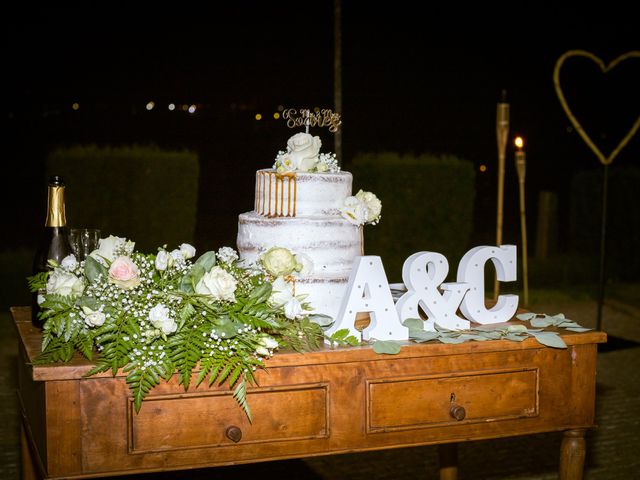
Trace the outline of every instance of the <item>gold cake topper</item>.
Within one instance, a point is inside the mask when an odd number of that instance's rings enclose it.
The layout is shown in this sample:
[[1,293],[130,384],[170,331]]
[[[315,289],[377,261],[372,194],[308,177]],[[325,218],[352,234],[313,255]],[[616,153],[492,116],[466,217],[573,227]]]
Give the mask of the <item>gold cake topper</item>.
[[342,122],[339,113],[335,113],[328,109],[323,109],[312,112],[308,109],[287,109],[283,111],[283,117],[287,122],[287,127],[292,128],[303,126],[306,128],[306,133],[309,133],[309,127],[327,127],[330,132],[335,133],[338,129]]

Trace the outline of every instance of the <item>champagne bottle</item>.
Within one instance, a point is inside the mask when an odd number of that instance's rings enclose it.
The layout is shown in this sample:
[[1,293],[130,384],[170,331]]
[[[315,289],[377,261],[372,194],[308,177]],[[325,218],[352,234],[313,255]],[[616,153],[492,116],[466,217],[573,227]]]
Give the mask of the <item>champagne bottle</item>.
[[[71,247],[66,219],[64,196],[65,185],[62,177],[55,175],[49,178],[48,191],[48,203],[47,214],[44,229],[34,258],[32,272],[34,274],[50,270],[49,260],[55,260],[58,264],[67,256],[73,252]],[[35,326],[42,327],[42,322],[36,317],[39,311],[38,296],[45,292],[39,291],[33,293],[32,302],[32,322]]]

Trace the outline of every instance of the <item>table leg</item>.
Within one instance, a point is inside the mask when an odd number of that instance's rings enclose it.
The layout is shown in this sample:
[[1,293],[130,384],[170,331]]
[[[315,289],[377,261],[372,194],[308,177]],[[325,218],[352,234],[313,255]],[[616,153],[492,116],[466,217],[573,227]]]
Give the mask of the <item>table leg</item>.
[[565,430],[561,445],[560,468],[559,476],[560,480],[581,480],[583,477],[583,470],[586,451],[585,439],[584,438],[586,429]]
[[450,443],[448,444],[442,444],[438,445],[439,461],[439,466],[440,480],[457,480],[458,476],[457,474],[458,470],[457,465],[457,443]]
[[38,480],[38,476],[36,472],[34,461],[29,443],[24,426],[21,423],[21,480]]

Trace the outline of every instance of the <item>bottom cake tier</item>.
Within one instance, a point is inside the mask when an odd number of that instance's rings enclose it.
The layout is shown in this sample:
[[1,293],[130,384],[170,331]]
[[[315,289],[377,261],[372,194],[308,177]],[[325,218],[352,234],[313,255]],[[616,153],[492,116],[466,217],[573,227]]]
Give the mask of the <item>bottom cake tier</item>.
[[326,314],[335,318],[347,285],[354,259],[361,254],[363,245],[361,227],[356,226],[337,216],[291,217],[263,217],[252,211],[239,215],[237,245],[241,259],[246,263],[256,262],[262,253],[275,246],[287,248],[295,254],[303,253],[309,256],[313,262],[313,272],[308,276],[296,279],[296,294],[307,294],[305,301],[309,302],[316,312]]

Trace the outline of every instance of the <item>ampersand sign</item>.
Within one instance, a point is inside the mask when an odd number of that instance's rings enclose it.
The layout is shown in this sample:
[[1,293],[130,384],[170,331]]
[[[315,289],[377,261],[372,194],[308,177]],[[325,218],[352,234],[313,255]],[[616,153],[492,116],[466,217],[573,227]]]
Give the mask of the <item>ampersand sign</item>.
[[[445,328],[456,330],[469,328],[470,322],[458,316],[456,312],[465,294],[470,287],[469,283],[443,283],[449,271],[449,265],[446,257],[438,252],[416,252],[406,259],[403,266],[402,277],[408,291],[396,302],[396,308],[401,319],[414,318],[419,318],[418,306],[422,308],[429,319],[425,324],[425,330],[434,330],[434,323]],[[443,293],[439,293],[438,286],[442,289]]]
[[567,59],[573,57],[584,57],[590,59],[598,65],[603,73],[607,73],[622,62],[630,58],[640,58],[640,51],[630,51],[618,57],[607,65],[598,57],[591,53],[583,50],[572,50],[563,54],[556,63],[553,75],[553,79],[556,93],[565,112],[574,127],[588,146],[594,153],[602,164],[606,165],[610,164],[619,153],[636,133],[640,127],[640,114],[630,129],[610,154],[606,157],[586,132],[569,107],[560,84],[560,70]]

